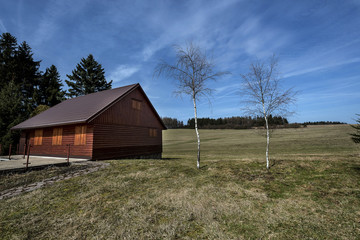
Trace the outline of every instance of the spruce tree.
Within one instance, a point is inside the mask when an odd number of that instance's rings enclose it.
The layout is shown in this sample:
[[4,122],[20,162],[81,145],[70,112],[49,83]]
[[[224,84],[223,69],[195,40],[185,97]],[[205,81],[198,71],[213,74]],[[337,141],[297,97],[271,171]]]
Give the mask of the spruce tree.
[[11,80],[15,78],[16,64],[16,60],[17,42],[16,38],[9,33],[3,33],[0,37],[0,88],[2,88],[10,82]]
[[42,75],[39,87],[39,96],[40,100],[39,104],[44,105],[51,107],[59,103],[63,100],[64,100],[64,91],[61,90],[63,84],[61,83],[60,76],[56,67],[56,66],[53,65],[49,67],[51,68],[47,68],[44,74]]
[[355,130],[356,128],[356,133],[352,134],[350,134],[352,137],[353,142],[358,143],[360,143],[360,118],[360,114],[357,114],[358,117],[359,115],[359,118],[355,121],[359,124],[355,125],[351,125]]
[[12,80],[1,89],[0,94],[0,142],[2,145],[3,152],[8,153],[8,148],[10,143],[14,145],[13,150],[15,150],[15,147],[18,142],[19,138],[19,131],[9,131],[12,127],[18,124],[26,118],[23,117],[22,102],[22,96],[21,91],[18,85]]
[[40,61],[35,61],[33,58],[33,54],[29,45],[25,41],[18,46],[18,49],[16,55],[16,74],[15,72],[16,77],[15,79],[16,83],[20,85],[23,97],[24,105],[25,110],[28,117],[31,112],[35,109],[39,100],[38,86],[39,86],[41,74],[39,70],[40,65]]
[[40,62],[33,59],[33,54],[29,45],[25,41],[18,46],[16,38],[9,33],[4,33],[0,35],[0,142],[6,150],[10,143],[16,144],[19,136],[19,132],[9,130],[14,126],[29,117],[38,104],[38,95],[39,79],[41,75],[39,70]]
[[49,109],[50,107],[47,105],[38,105],[30,115],[30,117],[33,117]]
[[69,87],[67,95],[70,97],[75,97],[104,90],[111,89],[112,81],[107,82],[105,78],[105,74],[104,70],[101,65],[94,58],[91,53],[86,59],[82,58],[80,63],[76,65],[76,69],[72,71],[72,75],[66,75],[70,79],[65,81]]

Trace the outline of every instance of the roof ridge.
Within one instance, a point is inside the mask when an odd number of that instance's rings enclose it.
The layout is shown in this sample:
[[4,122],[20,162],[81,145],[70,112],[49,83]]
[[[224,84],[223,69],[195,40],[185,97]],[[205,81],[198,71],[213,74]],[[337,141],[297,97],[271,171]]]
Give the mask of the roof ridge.
[[124,86],[125,87],[131,87],[124,93],[119,96],[114,100],[108,104],[103,108],[98,111],[86,119],[86,122],[89,122],[105,111],[112,106],[117,102],[124,97],[129,93],[141,85],[138,83],[130,85]]
[[75,97],[67,99],[65,101],[79,98],[87,96],[92,96],[90,95],[102,93],[107,91],[118,90],[119,88],[123,88],[130,87],[130,86],[139,84],[140,83],[136,83],[134,84],[130,84],[128,85],[115,88],[108,89],[104,90],[91,93],[83,95],[82,95]]

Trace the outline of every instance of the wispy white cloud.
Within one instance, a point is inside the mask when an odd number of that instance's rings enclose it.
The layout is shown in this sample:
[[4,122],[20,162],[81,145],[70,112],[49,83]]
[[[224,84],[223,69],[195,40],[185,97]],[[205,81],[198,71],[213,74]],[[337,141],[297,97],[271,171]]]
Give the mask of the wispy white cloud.
[[114,83],[119,82],[131,76],[137,72],[138,72],[140,68],[138,66],[120,65],[116,68],[116,69],[111,72],[108,77],[109,80],[113,80]]
[[257,15],[251,16],[245,18],[243,23],[233,32],[231,32],[230,40],[228,44],[229,48],[233,48],[238,49],[245,53],[251,57],[257,57],[261,58],[266,57],[270,55],[291,42],[292,37],[290,33],[286,31],[267,24],[261,15]]
[[297,76],[305,74],[328,69],[340,66],[353,63],[360,62],[360,56],[359,58],[355,58],[339,62],[332,63],[318,66],[315,67],[305,68],[299,70],[286,73],[283,77],[285,78]]
[[[20,40],[26,40],[34,48],[35,57],[41,58],[43,67],[55,64],[63,76],[72,70],[81,57],[92,52],[105,68],[107,80],[114,80],[115,86],[131,83],[135,77],[155,103],[158,111],[172,117],[185,118],[192,117],[191,102],[185,95],[182,101],[173,97],[174,84],[161,78],[157,79],[151,78],[156,60],[163,59],[171,64],[174,60],[172,44],[183,44],[187,41],[193,41],[214,57],[215,71],[231,71],[233,75],[225,76],[208,86],[215,89],[213,105],[214,116],[236,115],[239,113],[241,96],[238,92],[241,88],[240,75],[249,71],[249,64],[256,58],[265,59],[274,52],[279,56],[279,71],[287,78],[284,84],[294,86],[305,94],[298,96],[302,107],[311,112],[317,102],[315,113],[320,112],[330,101],[335,102],[348,97],[355,100],[359,87],[358,83],[359,70],[356,65],[360,62],[360,41],[358,27],[360,18],[357,14],[359,3],[355,0],[351,3],[306,1],[297,4],[277,0],[269,4],[263,1],[248,1],[234,0],[218,1],[214,0],[154,1],[105,1],[87,0],[75,2],[71,0],[50,0],[35,4],[28,1],[3,1],[8,7],[0,8],[0,31],[10,31]],[[206,98],[199,109],[204,117],[209,115]],[[343,80],[354,75],[353,79]]]
[[227,92],[237,90],[239,90],[241,86],[241,83],[236,83],[234,84],[227,84],[220,87],[218,87],[214,89],[216,94],[222,94],[223,92]]
[[229,7],[237,1],[220,1],[215,4],[209,5],[203,2],[202,8],[197,8],[192,6],[187,9],[186,18],[179,18],[175,19],[170,22],[164,22],[165,25],[163,33],[156,39],[145,46],[142,52],[143,60],[146,61],[150,59],[156,52],[165,47],[167,47],[173,44],[180,44],[187,40],[192,40],[196,39],[200,41],[200,36],[204,35],[204,31],[207,29],[209,22],[212,22],[215,15],[223,11]]
[[3,32],[7,32],[7,30],[1,19],[0,20],[0,31]]
[[66,0],[60,1],[52,0],[47,3],[46,7],[45,7],[38,26],[34,33],[34,37],[33,42],[36,45],[40,45],[54,37],[59,29],[59,25],[62,21],[63,18],[70,18],[75,15],[79,12],[83,10],[83,6],[84,7],[88,1],[84,1],[78,2],[75,5],[74,2],[70,0]]

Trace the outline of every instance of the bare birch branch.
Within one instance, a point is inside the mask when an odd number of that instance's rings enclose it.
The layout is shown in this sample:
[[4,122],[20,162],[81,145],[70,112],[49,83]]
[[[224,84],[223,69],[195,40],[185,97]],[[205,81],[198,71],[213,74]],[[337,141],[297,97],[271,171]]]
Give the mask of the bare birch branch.
[[201,51],[201,49],[190,42],[184,48],[178,45],[173,46],[176,52],[176,62],[172,65],[162,60],[156,67],[154,71],[154,76],[158,76],[163,75],[168,78],[176,80],[177,90],[173,92],[178,96],[182,96],[184,94],[190,96],[194,106],[195,125],[195,129],[197,137],[198,146],[197,163],[197,168],[200,169],[200,137],[197,125],[197,103],[201,97],[206,97],[210,103],[210,99],[209,96],[211,96],[213,89],[206,86],[207,82],[210,80],[215,80],[219,77],[230,73],[228,72],[214,72],[215,67],[211,59],[208,58],[205,53]]
[[289,106],[295,103],[295,98],[297,93],[292,88],[285,90],[281,89],[279,75],[277,71],[278,65],[278,59],[273,55],[267,63],[259,60],[250,64],[249,73],[241,75],[242,81],[243,81],[241,94],[244,99],[244,103],[246,104],[246,112],[251,115],[259,115],[264,117],[267,138],[266,157],[267,169],[271,168],[270,167],[269,152],[270,136],[268,122],[269,115],[277,114],[283,116],[291,114]]

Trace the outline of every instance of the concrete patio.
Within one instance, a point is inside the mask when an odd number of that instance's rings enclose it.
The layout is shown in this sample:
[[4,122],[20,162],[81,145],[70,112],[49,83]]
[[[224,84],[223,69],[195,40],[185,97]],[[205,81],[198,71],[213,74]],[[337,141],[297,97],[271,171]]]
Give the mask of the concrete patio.
[[[10,161],[8,157],[9,156],[0,156],[0,173],[2,172],[15,171],[21,171],[26,170],[26,164],[27,158],[23,159],[23,155],[12,155]],[[42,168],[53,165],[63,165],[67,164],[67,160],[68,159],[59,157],[37,156],[30,156],[29,158],[29,162],[28,169],[38,168]],[[69,161],[71,163],[88,161],[88,159],[72,158],[70,158]]]

